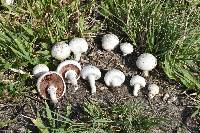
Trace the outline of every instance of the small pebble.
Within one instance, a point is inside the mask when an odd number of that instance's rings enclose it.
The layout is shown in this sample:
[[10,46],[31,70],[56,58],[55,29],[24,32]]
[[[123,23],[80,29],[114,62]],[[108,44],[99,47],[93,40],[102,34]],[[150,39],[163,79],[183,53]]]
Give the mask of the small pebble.
[[165,93],[163,97],[163,101],[165,101],[169,99],[170,95],[167,93]]
[[169,98],[167,102],[168,103],[170,104],[176,101],[178,99],[176,98],[178,97],[174,96],[170,98]]

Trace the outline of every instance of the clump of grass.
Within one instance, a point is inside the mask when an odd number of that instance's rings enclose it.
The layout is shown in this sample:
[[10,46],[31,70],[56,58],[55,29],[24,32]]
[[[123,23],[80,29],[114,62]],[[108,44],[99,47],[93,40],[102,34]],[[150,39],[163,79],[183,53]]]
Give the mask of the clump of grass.
[[108,30],[115,32],[123,36],[133,43],[137,47],[144,50],[140,52],[150,52],[157,56],[161,66],[170,79],[174,79],[181,82],[190,89],[200,90],[199,77],[199,63],[200,59],[199,48],[199,41],[200,36],[198,27],[200,26],[199,17],[200,10],[196,4],[183,1],[165,1],[157,0],[159,1],[131,0],[107,0],[101,3],[100,12],[107,20]]
[[141,105],[141,102],[134,102],[130,101],[125,104],[119,104],[113,105],[109,107],[102,107],[97,103],[93,101],[85,102],[84,109],[87,114],[88,123],[90,127],[90,132],[126,132],[134,132],[132,133],[146,132],[165,121],[163,118],[159,118],[154,116],[147,115]]
[[164,120],[163,118],[158,118],[154,116],[146,115],[148,114],[143,112],[145,112],[145,110],[141,108],[140,103],[135,103],[131,102],[127,104],[121,105],[115,105],[108,107],[102,107],[97,103],[93,101],[88,101],[83,104],[84,111],[84,119],[80,119],[78,120],[70,118],[71,112],[72,114],[71,106],[68,106],[68,110],[67,110],[66,114],[62,114],[62,115],[50,109],[47,103],[44,111],[40,113],[38,111],[37,116],[37,118],[31,120],[34,124],[40,131],[44,132],[128,132],[138,133],[141,132],[146,132],[148,131],[157,125],[161,124]]

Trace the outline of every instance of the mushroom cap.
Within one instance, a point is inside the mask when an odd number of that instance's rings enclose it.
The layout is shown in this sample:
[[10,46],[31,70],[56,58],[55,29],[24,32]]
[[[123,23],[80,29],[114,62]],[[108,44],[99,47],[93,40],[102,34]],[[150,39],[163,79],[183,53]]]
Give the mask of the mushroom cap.
[[58,98],[62,97],[64,94],[66,90],[66,86],[64,82],[64,80],[60,74],[56,72],[52,71],[48,71],[50,72],[47,72],[44,74],[39,78],[38,77],[37,84],[37,89],[40,95],[45,99],[50,99],[49,96],[48,91],[47,91],[50,85],[54,85],[57,89],[56,93],[57,97]]
[[49,71],[49,68],[44,64],[39,64],[34,67],[32,72],[35,77],[39,77],[43,74]]
[[125,42],[127,43],[121,43],[120,46],[120,50],[125,54],[131,54],[133,51],[133,45],[129,43]]
[[159,87],[155,84],[150,84],[148,87],[149,92],[151,92],[151,94],[158,94],[159,92]]
[[63,60],[69,57],[71,52],[70,49],[71,48],[67,45],[69,44],[67,44],[63,41],[59,42],[52,47],[51,53],[52,57],[53,57],[58,60]]
[[111,86],[113,81],[117,80],[118,81],[116,85],[114,86],[119,86],[125,81],[125,77],[124,73],[119,70],[115,69],[111,69],[113,70],[109,70],[106,74],[105,73],[104,80],[107,86]]
[[136,64],[138,68],[145,71],[149,71],[156,67],[157,63],[157,59],[151,54],[147,53],[142,53],[144,54],[141,54],[138,58],[136,62]]
[[146,83],[145,79],[141,76],[137,75],[135,76],[133,76],[130,81],[130,85],[133,86],[136,84],[138,84],[142,87],[145,87]]
[[5,0],[1,2],[5,2],[2,4],[8,5],[12,5],[14,2],[14,0]]
[[[77,74],[76,80],[77,79],[81,78],[80,77],[81,66],[77,61],[73,60],[66,60],[62,62],[58,65],[58,66],[56,71],[60,74],[61,74],[64,79],[65,79],[65,73],[70,70],[72,70],[76,72]],[[71,81],[67,81],[68,83]]]
[[97,67],[90,65],[83,67],[82,71],[81,72],[81,76],[83,79],[87,79],[89,75],[93,75],[95,78],[95,80],[98,80],[101,76],[101,72]]
[[103,36],[102,39],[102,48],[108,51],[110,51],[114,49],[119,43],[119,40],[117,36],[113,34],[107,34]]
[[72,52],[75,53],[82,53],[87,51],[88,49],[88,44],[84,38],[78,38],[77,37],[73,38],[69,43],[69,46]]

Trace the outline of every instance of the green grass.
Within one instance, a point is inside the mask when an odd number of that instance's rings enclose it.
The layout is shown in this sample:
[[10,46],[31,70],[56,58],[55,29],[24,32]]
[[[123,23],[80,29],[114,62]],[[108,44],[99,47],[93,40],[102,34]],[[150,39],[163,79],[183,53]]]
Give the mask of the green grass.
[[91,101],[86,101],[83,106],[84,114],[84,118],[79,120],[71,118],[69,117],[72,113],[71,106],[68,106],[65,115],[61,115],[57,112],[53,111],[49,108],[48,104],[46,102],[46,106],[44,110],[37,114],[37,118],[33,119],[31,119],[34,124],[40,131],[48,133],[49,132],[71,132],[69,133],[76,132],[88,132],[92,133],[99,132],[110,132],[137,133],[141,133],[150,131],[153,127],[157,126],[163,122],[165,121],[165,119],[156,117],[154,116],[147,115],[147,114],[143,108],[141,108],[141,102],[130,102],[125,105],[114,105],[107,107],[103,107],[99,105],[100,104],[90,100]]
[[177,1],[172,2],[169,0],[164,1],[154,0],[150,1],[142,0],[105,0],[100,7],[100,12],[106,19],[106,23],[108,26],[108,30],[109,30],[121,36],[126,40],[130,41],[137,47],[145,49],[145,52],[149,52],[155,55],[158,59],[160,67],[162,67],[168,77],[182,83],[190,89],[200,90],[200,76],[199,72],[200,56],[199,50],[200,46],[200,28],[199,30],[200,23],[199,19],[200,9],[196,7],[196,3],[188,3],[185,1]]

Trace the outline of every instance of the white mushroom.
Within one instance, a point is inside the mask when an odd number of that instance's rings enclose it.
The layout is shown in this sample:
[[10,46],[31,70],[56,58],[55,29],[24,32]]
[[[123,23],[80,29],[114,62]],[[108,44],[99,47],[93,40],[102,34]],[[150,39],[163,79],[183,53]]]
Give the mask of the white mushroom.
[[90,80],[89,81],[91,88],[91,93],[94,94],[96,93],[96,89],[95,80],[98,80],[101,76],[101,71],[96,67],[91,65],[87,65],[89,66],[85,66],[82,70],[81,73],[81,77],[86,80]]
[[155,95],[159,94],[159,87],[155,84],[151,84],[148,86],[149,94],[148,92],[148,96],[151,100]]
[[125,75],[123,74],[124,73],[116,69],[113,69],[109,71],[105,74],[104,80],[106,85],[109,86],[116,87],[121,86],[121,85],[125,80]]
[[58,65],[57,70],[57,72],[62,75],[62,76],[67,83],[70,83],[75,86],[75,92],[78,88],[78,84],[77,81],[80,77],[81,66],[77,61],[73,60],[67,60],[62,62]]
[[110,51],[114,49],[119,43],[119,40],[117,36],[113,34],[107,34],[103,36],[102,41],[102,48],[106,50],[106,51]]
[[35,77],[39,77],[43,74],[49,71],[49,68],[44,64],[39,64],[34,67],[32,72]]
[[122,50],[123,56],[125,56],[132,53],[133,51],[133,45],[130,45],[132,44],[125,42],[127,43],[122,43],[121,42],[120,47],[121,52]]
[[39,93],[42,97],[46,99],[50,98],[52,102],[56,105],[58,102],[58,98],[61,98],[64,94],[66,90],[66,87],[63,79],[61,75],[55,72],[51,71],[44,73],[40,78],[38,78],[37,84],[37,88]]
[[138,96],[138,92],[141,88],[145,87],[146,83],[144,78],[138,75],[134,76],[133,76],[130,81],[130,85],[133,86],[134,86],[133,94],[134,96]]
[[69,47],[68,44],[67,44],[63,41],[61,42],[59,42],[52,47],[51,53],[52,57],[53,57],[58,60],[62,60],[60,61],[64,60],[69,57],[71,52]]
[[7,5],[12,5],[14,2],[14,0],[4,0],[4,4]]
[[146,78],[149,74],[149,70],[150,71],[155,68],[157,64],[157,60],[153,55],[148,53],[143,53],[145,54],[141,54],[138,58],[136,62],[137,67],[142,70],[143,70],[143,73]]
[[73,52],[75,56],[75,60],[79,61],[82,53],[86,52],[88,49],[88,44],[84,38],[79,38],[75,37],[77,38],[72,39],[69,43],[70,48],[72,52]]

